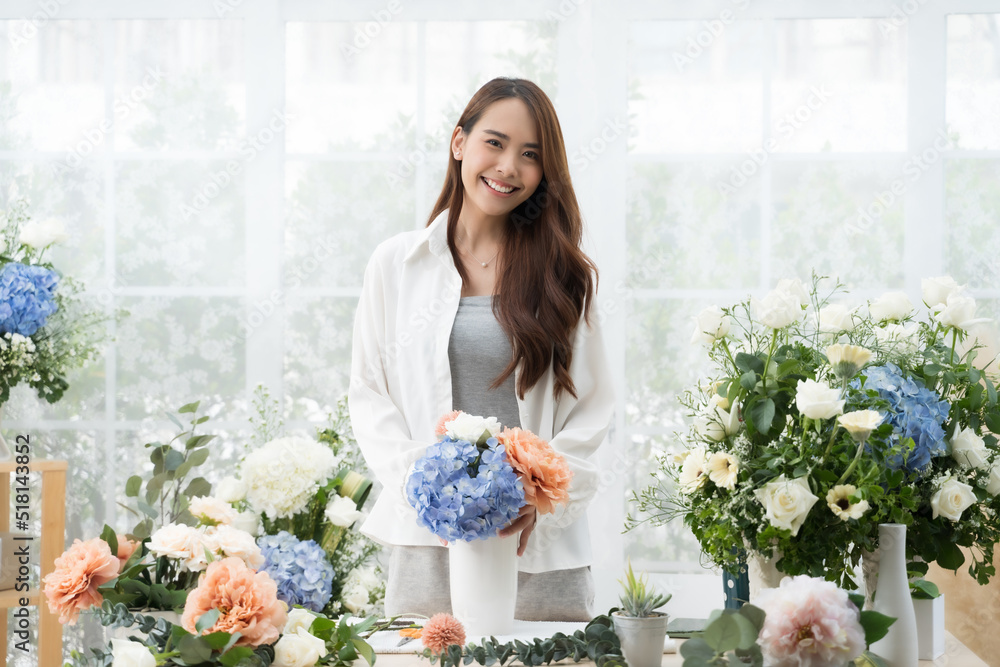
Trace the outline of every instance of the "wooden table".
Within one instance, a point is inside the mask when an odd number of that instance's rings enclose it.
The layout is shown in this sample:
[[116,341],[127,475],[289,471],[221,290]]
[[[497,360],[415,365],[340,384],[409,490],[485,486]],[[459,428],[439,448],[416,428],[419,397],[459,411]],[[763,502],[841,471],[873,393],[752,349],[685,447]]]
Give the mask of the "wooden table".
[[[946,633],[946,647],[945,654],[936,661],[918,661],[921,667],[934,665],[952,667],[990,667],[987,663],[973,653],[949,633]],[[433,663],[429,661],[411,654],[378,654],[376,662],[377,667],[427,667]],[[683,659],[679,653],[670,653],[663,656],[662,667],[681,667]],[[582,665],[594,665],[589,661],[578,663]],[[557,664],[575,664],[570,661],[564,661]],[[677,642],[682,643],[683,639]]]

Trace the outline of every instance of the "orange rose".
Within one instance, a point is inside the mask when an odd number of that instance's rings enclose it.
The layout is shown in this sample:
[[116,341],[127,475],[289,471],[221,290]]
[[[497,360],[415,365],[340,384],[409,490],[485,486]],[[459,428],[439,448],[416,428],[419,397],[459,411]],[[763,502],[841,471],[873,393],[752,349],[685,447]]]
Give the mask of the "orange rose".
[[540,514],[553,513],[556,503],[565,503],[568,499],[568,491],[572,474],[563,456],[556,452],[548,443],[529,431],[518,428],[505,428],[497,438],[504,446],[510,463],[521,479],[523,485],[526,502],[535,507]]
[[111,552],[107,543],[98,537],[84,542],[77,539],[70,548],[54,561],[55,569],[43,579],[45,595],[51,612],[59,615],[60,623],[74,625],[80,611],[102,604],[103,597],[98,591],[98,587],[116,578],[119,572],[120,562]]
[[196,623],[201,616],[213,609],[218,609],[221,613],[215,624],[206,630],[205,634],[222,631],[231,634],[239,632],[241,636],[235,644],[255,646],[272,643],[277,640],[287,620],[287,606],[276,598],[277,586],[266,572],[257,572],[249,568],[241,558],[229,557],[210,563],[197,588],[189,593],[181,621],[182,626],[190,633],[197,634]]

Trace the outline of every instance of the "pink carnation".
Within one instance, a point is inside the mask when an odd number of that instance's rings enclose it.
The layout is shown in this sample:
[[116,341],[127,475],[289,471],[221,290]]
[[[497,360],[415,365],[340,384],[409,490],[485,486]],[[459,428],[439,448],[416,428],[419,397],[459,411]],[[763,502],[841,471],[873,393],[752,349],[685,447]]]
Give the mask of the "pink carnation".
[[97,588],[118,576],[120,564],[119,559],[111,553],[109,545],[99,537],[85,541],[75,540],[72,546],[54,561],[54,570],[43,579],[44,591],[50,611],[54,614],[58,614],[60,623],[74,625],[79,612],[102,603],[103,597]]
[[766,664],[776,667],[842,667],[865,651],[865,634],[859,619],[859,611],[848,598],[847,594],[833,583],[803,575],[784,579],[779,588],[765,589],[753,603],[765,611],[766,617],[759,639]]
[[423,644],[435,654],[439,655],[452,645],[464,646],[466,638],[465,630],[462,623],[447,613],[440,613],[431,617],[425,625],[421,634]]
[[461,414],[461,411],[456,410],[443,415],[440,419],[435,429],[435,434],[438,438],[444,436],[447,432],[446,424],[449,422],[454,420],[457,416]]

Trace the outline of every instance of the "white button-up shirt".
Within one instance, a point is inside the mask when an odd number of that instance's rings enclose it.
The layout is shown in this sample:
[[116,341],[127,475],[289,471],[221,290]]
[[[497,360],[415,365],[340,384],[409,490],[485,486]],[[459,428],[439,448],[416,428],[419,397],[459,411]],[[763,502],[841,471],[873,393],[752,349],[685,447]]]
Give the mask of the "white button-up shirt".
[[[349,408],[353,431],[368,465],[384,487],[361,531],[381,543],[392,545],[440,545],[437,537],[417,523],[416,513],[405,499],[404,482],[412,464],[436,438],[434,431],[441,416],[453,410],[448,343],[461,296],[462,282],[447,244],[447,210],[424,229],[399,234],[378,245],[367,266],[354,326],[352,367],[349,391]],[[597,468],[590,459],[607,432],[616,400],[596,311],[587,326],[582,319],[576,329],[570,372],[578,398],[564,390],[558,400],[553,397],[554,377],[551,365],[537,383],[517,400],[521,426],[546,440],[565,457],[573,473],[569,502],[548,515],[541,515],[518,567],[521,571],[533,573],[590,565],[591,551],[585,510],[598,486]],[[515,370],[515,387],[521,369]]]

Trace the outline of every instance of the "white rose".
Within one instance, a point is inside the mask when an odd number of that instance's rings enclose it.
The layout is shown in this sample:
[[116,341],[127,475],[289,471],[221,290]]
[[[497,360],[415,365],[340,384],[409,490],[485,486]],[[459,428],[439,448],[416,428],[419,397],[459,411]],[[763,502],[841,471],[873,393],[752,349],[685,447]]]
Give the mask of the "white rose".
[[1000,462],[996,462],[991,468],[986,490],[989,493],[993,496],[1000,494]]
[[800,279],[796,278],[792,279],[782,279],[778,281],[775,290],[785,293],[796,300],[800,308],[809,305],[809,294]]
[[236,503],[245,499],[247,490],[247,485],[243,481],[232,476],[228,476],[220,481],[215,487],[215,496],[228,503]]
[[221,557],[238,557],[246,563],[252,569],[259,569],[264,563],[265,559],[253,536],[247,532],[229,525],[221,525],[209,530],[206,534],[203,543],[210,552]]
[[356,520],[362,516],[362,513],[356,509],[356,503],[352,500],[343,496],[337,495],[328,504],[325,511],[325,517],[336,526],[345,527],[351,526]]
[[960,520],[962,512],[976,502],[976,497],[970,486],[955,479],[949,474],[943,479],[940,488],[931,496],[932,518],[942,516],[954,522]]
[[898,353],[905,354],[915,352],[919,349],[918,331],[916,323],[906,326],[895,323],[887,323],[880,327],[874,327],[873,332],[878,342],[885,347],[891,347]]
[[286,635],[295,633],[300,629],[308,633],[311,626],[317,615],[305,609],[296,607],[289,610],[286,624],[281,632]]
[[202,496],[192,498],[189,505],[189,512],[202,523],[209,525],[222,524],[231,525],[236,518],[237,513],[229,503],[221,499],[210,496]]
[[725,314],[719,306],[713,305],[701,311],[695,318],[695,328],[692,335],[691,344],[701,344],[711,347],[714,343],[727,335],[731,326],[731,318]]
[[181,524],[169,524],[152,534],[148,547],[149,551],[157,557],[164,556],[174,559],[182,560],[190,558],[192,554],[201,544],[201,533],[195,528]]
[[854,310],[840,304],[831,304],[822,308],[816,316],[816,323],[817,329],[820,333],[836,335],[846,331],[850,331],[854,329],[853,315]]
[[817,502],[818,498],[811,492],[807,479],[803,477],[792,480],[787,479],[782,475],[761,488],[754,491],[756,498],[765,507],[765,515],[771,525],[783,529],[790,529],[792,536],[796,535],[813,505]]
[[325,641],[300,629],[293,634],[284,634],[274,646],[275,657],[273,663],[274,667],[312,667],[327,653]]
[[966,329],[968,335],[957,342],[956,350],[959,354],[961,359],[966,359],[967,355],[975,348],[975,357],[971,363],[974,367],[984,372],[996,383],[1000,378],[1000,338],[995,323],[986,323],[980,322]]
[[946,276],[944,277],[930,278],[926,278],[921,281],[923,299],[926,305],[932,309],[947,302],[948,297],[952,294],[958,292],[962,289],[953,278]]
[[951,441],[952,451],[952,457],[960,464],[966,464],[974,468],[986,470],[988,452],[984,440],[970,428],[965,428],[954,436]]
[[830,387],[826,382],[818,382],[811,379],[798,381],[796,393],[796,404],[800,412],[807,417],[813,419],[828,419],[843,413],[845,400],[840,398],[840,391]]
[[369,604],[370,593],[362,585],[357,585],[346,588],[342,595],[342,602],[347,609],[356,614],[361,611],[366,609]]
[[232,523],[233,527],[255,536],[258,535],[260,524],[260,518],[255,512],[248,510],[238,514]]
[[913,312],[913,305],[906,293],[900,291],[886,292],[877,300],[869,304],[869,312],[872,319],[876,322],[880,322],[890,320],[902,320]]
[[481,416],[475,416],[462,412],[453,420],[445,424],[447,435],[457,440],[466,440],[475,444],[488,431],[488,437],[495,437],[501,430],[501,425],[495,417],[486,418]]
[[976,303],[974,298],[958,293],[952,293],[947,298],[945,306],[933,317],[944,326],[949,326],[964,330],[976,323],[975,319]]
[[796,321],[801,313],[801,307],[797,298],[778,290],[774,290],[767,294],[764,298],[759,300],[753,299],[752,306],[757,318],[763,325],[772,329],[779,329],[787,326]]
[[57,219],[49,219],[41,221],[32,221],[22,227],[20,231],[20,243],[36,248],[44,248],[51,244],[65,241],[68,237],[63,223]]
[[156,661],[150,649],[142,644],[125,639],[115,638],[111,640],[113,660],[112,667],[156,667]]

